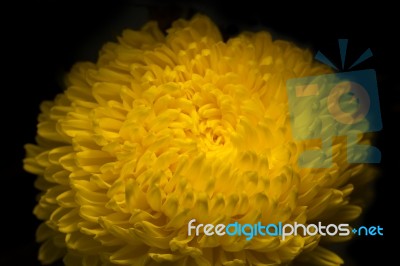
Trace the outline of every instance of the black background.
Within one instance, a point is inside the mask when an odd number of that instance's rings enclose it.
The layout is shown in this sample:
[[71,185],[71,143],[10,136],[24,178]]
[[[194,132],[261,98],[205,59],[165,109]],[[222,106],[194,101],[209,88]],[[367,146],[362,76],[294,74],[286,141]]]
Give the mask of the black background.
[[375,185],[376,196],[370,208],[365,211],[363,224],[384,226],[384,237],[359,237],[349,245],[348,251],[350,258],[347,265],[370,265],[373,261],[379,265],[394,265],[399,258],[390,242],[397,240],[399,235],[394,228],[396,218],[392,215],[398,212],[399,204],[398,168],[400,160],[395,152],[398,147],[396,127],[399,121],[400,107],[399,70],[399,48],[396,38],[399,19],[394,16],[394,6],[364,5],[350,8],[346,3],[323,3],[311,6],[286,3],[279,7],[274,6],[267,2],[246,1],[232,2],[197,1],[174,1],[170,5],[158,0],[145,1],[122,1],[86,2],[82,3],[70,1],[20,1],[1,9],[1,33],[1,123],[1,210],[0,265],[37,265],[37,246],[34,236],[38,222],[32,214],[36,192],[33,187],[34,176],[22,171],[23,145],[34,141],[39,103],[44,100],[50,100],[63,89],[63,77],[75,61],[95,61],[99,50],[105,41],[114,41],[124,28],[139,28],[147,19],[158,19],[162,28],[167,28],[171,21],[179,16],[189,17],[197,11],[208,14],[220,27],[225,36],[234,35],[243,29],[252,30],[268,29],[274,37],[294,41],[302,47],[311,49],[314,53],[319,49],[336,64],[341,65],[337,42],[338,38],[349,38],[348,67],[366,48],[371,48],[374,57],[354,68],[354,70],[374,68],[377,72],[383,124],[383,130],[379,133],[377,144],[383,155],[380,167],[381,174]]

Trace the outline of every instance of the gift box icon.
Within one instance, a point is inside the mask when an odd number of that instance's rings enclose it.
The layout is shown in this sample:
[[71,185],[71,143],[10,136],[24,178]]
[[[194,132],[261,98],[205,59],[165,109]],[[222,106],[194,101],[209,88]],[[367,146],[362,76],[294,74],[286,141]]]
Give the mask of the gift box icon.
[[[299,157],[299,166],[310,168],[327,168],[332,166],[333,136],[347,136],[347,159],[349,163],[379,163],[381,158],[380,151],[375,147],[360,143],[360,133],[375,132],[382,129],[376,74],[374,69],[361,70],[316,76],[290,79],[286,83],[287,87],[292,132],[294,139],[300,141],[316,139],[321,139],[321,148],[304,151]],[[347,40],[339,40],[342,57],[342,65],[344,65],[343,48],[343,42],[347,47]],[[330,61],[319,54],[319,59],[329,65]],[[368,56],[369,53],[364,53],[360,58]],[[358,59],[354,65],[364,60]]]

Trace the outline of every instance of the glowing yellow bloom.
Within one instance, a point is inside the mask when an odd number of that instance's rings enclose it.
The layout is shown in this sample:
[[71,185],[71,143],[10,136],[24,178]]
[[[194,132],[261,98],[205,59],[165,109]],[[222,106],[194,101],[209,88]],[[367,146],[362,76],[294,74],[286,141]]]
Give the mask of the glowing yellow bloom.
[[242,236],[188,236],[187,222],[194,218],[199,223],[278,223],[345,222],[356,218],[362,209],[354,203],[353,187],[368,182],[374,174],[363,165],[351,165],[346,162],[346,141],[339,139],[334,147],[335,166],[325,169],[302,169],[297,166],[298,154],[307,147],[320,144],[311,142],[297,143],[292,139],[285,83],[288,78],[331,73],[330,69],[313,61],[311,53],[284,41],[272,41],[268,32],[244,33],[224,43],[216,26],[206,17],[198,15],[189,21],[176,20],[165,36],[152,21],[139,31],[125,30],[117,43],[107,43],[102,49],[97,63],[78,63],[67,77],[68,89],[51,102],[41,104],[36,145],[28,145],[24,168],[37,176],[36,187],[42,191],[34,213],[43,222],[37,232],[37,240],[43,242],[38,257],[45,264],[61,258],[69,265],[285,265],[291,262],[322,265],[338,265],[343,261],[332,252],[322,247],[326,242],[348,240],[342,237],[292,236],[285,239],[269,236],[255,237],[249,242]]

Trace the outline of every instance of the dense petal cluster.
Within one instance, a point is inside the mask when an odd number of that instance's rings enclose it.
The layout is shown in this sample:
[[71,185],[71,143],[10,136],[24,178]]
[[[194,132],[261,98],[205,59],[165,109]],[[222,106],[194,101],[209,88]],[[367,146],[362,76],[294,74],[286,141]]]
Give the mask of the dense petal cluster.
[[176,20],[165,36],[158,28],[156,23],[150,22],[139,31],[125,30],[117,43],[107,43],[102,49],[97,63],[77,63],[67,77],[67,90],[53,101],[42,103],[35,145],[28,145],[24,168],[38,176],[35,186],[41,191],[34,213],[43,222],[37,230],[37,240],[42,243],[38,257],[44,264],[63,258],[65,265],[284,265],[292,262],[322,265],[338,265],[343,261],[332,252],[322,247],[325,242],[347,240],[339,237],[293,236],[285,238],[258,236],[247,242],[246,236],[188,236],[187,223],[194,218],[199,223],[278,223],[342,222],[355,219],[362,210],[352,198],[354,185],[366,183],[373,174],[365,165],[351,165],[346,162],[345,140],[338,139],[334,146],[334,164],[332,168],[320,169],[297,168],[298,153],[320,142],[295,142],[291,134],[285,83],[287,79],[329,73],[330,69],[313,61],[311,53],[285,41],[273,41],[267,32],[243,33],[224,42],[218,29],[207,17],[198,15],[190,20]]

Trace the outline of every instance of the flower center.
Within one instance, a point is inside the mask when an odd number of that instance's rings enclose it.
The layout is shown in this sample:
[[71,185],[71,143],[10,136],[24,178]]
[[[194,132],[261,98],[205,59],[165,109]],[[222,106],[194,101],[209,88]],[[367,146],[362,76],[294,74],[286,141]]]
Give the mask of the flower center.
[[200,134],[203,141],[207,148],[212,150],[218,147],[218,146],[222,146],[225,144],[225,140],[226,130],[222,128],[219,121],[215,120],[214,121],[210,121],[202,122],[200,125]]

